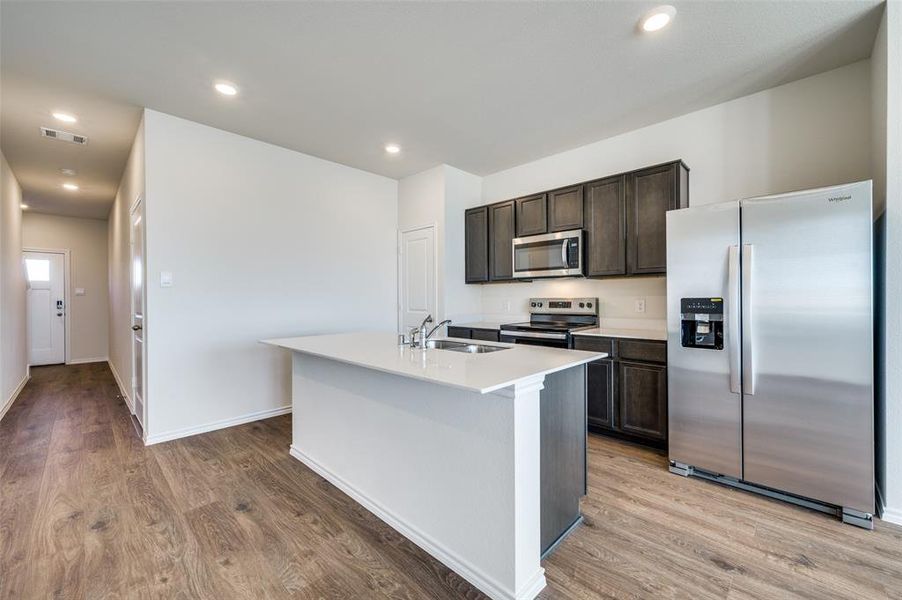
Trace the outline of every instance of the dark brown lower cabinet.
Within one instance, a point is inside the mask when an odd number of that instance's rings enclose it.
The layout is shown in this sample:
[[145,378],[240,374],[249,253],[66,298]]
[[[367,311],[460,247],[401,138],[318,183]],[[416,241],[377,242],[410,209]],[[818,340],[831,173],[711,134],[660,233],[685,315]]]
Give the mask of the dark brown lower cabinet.
[[499,330],[487,329],[471,328],[455,326],[449,326],[447,330],[448,337],[470,339],[499,342],[500,340],[500,334]]
[[615,366],[613,360],[604,359],[587,364],[587,418],[589,425],[599,427],[614,428],[615,378]]
[[667,439],[667,388],[666,367],[659,365],[624,361],[619,363],[619,429],[624,433],[662,441]]
[[591,431],[661,448],[666,447],[667,435],[667,388],[666,343],[657,341],[617,339],[581,336],[574,336],[574,349],[607,352],[611,357],[589,363],[586,371],[587,423]]

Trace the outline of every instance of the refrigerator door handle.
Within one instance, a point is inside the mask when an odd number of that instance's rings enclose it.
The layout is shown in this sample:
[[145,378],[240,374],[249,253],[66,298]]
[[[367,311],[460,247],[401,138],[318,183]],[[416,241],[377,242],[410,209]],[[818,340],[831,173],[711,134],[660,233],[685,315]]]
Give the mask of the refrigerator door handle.
[[739,279],[740,273],[739,247],[734,245],[729,247],[728,272],[728,288],[727,303],[728,319],[727,323],[729,340],[730,384],[731,393],[739,394],[742,392],[741,383],[741,346],[739,293],[740,285]]
[[754,245],[744,244],[742,248],[741,306],[742,316],[742,388],[743,394],[754,395],[756,386],[756,377],[753,344],[753,321],[752,298]]

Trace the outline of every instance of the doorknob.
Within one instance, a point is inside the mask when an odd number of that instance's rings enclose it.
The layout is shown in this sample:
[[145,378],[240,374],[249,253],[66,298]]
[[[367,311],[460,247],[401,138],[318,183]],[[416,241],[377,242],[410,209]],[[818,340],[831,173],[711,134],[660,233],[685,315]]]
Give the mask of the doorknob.
[[138,331],[143,329],[141,325],[134,325],[130,328],[134,331]]

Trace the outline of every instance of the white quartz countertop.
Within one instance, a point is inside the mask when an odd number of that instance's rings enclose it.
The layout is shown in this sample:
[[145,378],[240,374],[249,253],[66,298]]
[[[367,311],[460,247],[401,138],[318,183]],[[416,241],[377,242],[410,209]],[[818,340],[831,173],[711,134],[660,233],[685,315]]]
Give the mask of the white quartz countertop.
[[[470,354],[438,349],[421,350],[398,345],[396,333],[362,332],[262,340],[266,344],[405,377],[427,381],[485,394],[510,386],[522,380],[563,370],[605,357],[606,353],[578,351],[536,346],[475,342],[488,345],[505,346],[506,350],[481,354]],[[474,340],[459,340],[470,344]]]
[[638,339],[660,341],[667,341],[667,333],[665,330],[643,329],[617,328],[594,328],[584,330],[574,331],[572,335]]

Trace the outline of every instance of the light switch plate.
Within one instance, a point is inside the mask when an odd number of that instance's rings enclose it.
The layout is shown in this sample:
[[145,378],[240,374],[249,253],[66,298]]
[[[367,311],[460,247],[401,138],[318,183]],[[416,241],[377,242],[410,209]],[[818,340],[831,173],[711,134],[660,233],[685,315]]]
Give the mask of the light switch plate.
[[78,296],[84,296],[85,294],[85,288],[75,288],[75,295]]
[[165,288],[166,287],[173,287],[173,276],[172,272],[166,271],[161,271],[160,276],[160,286]]

